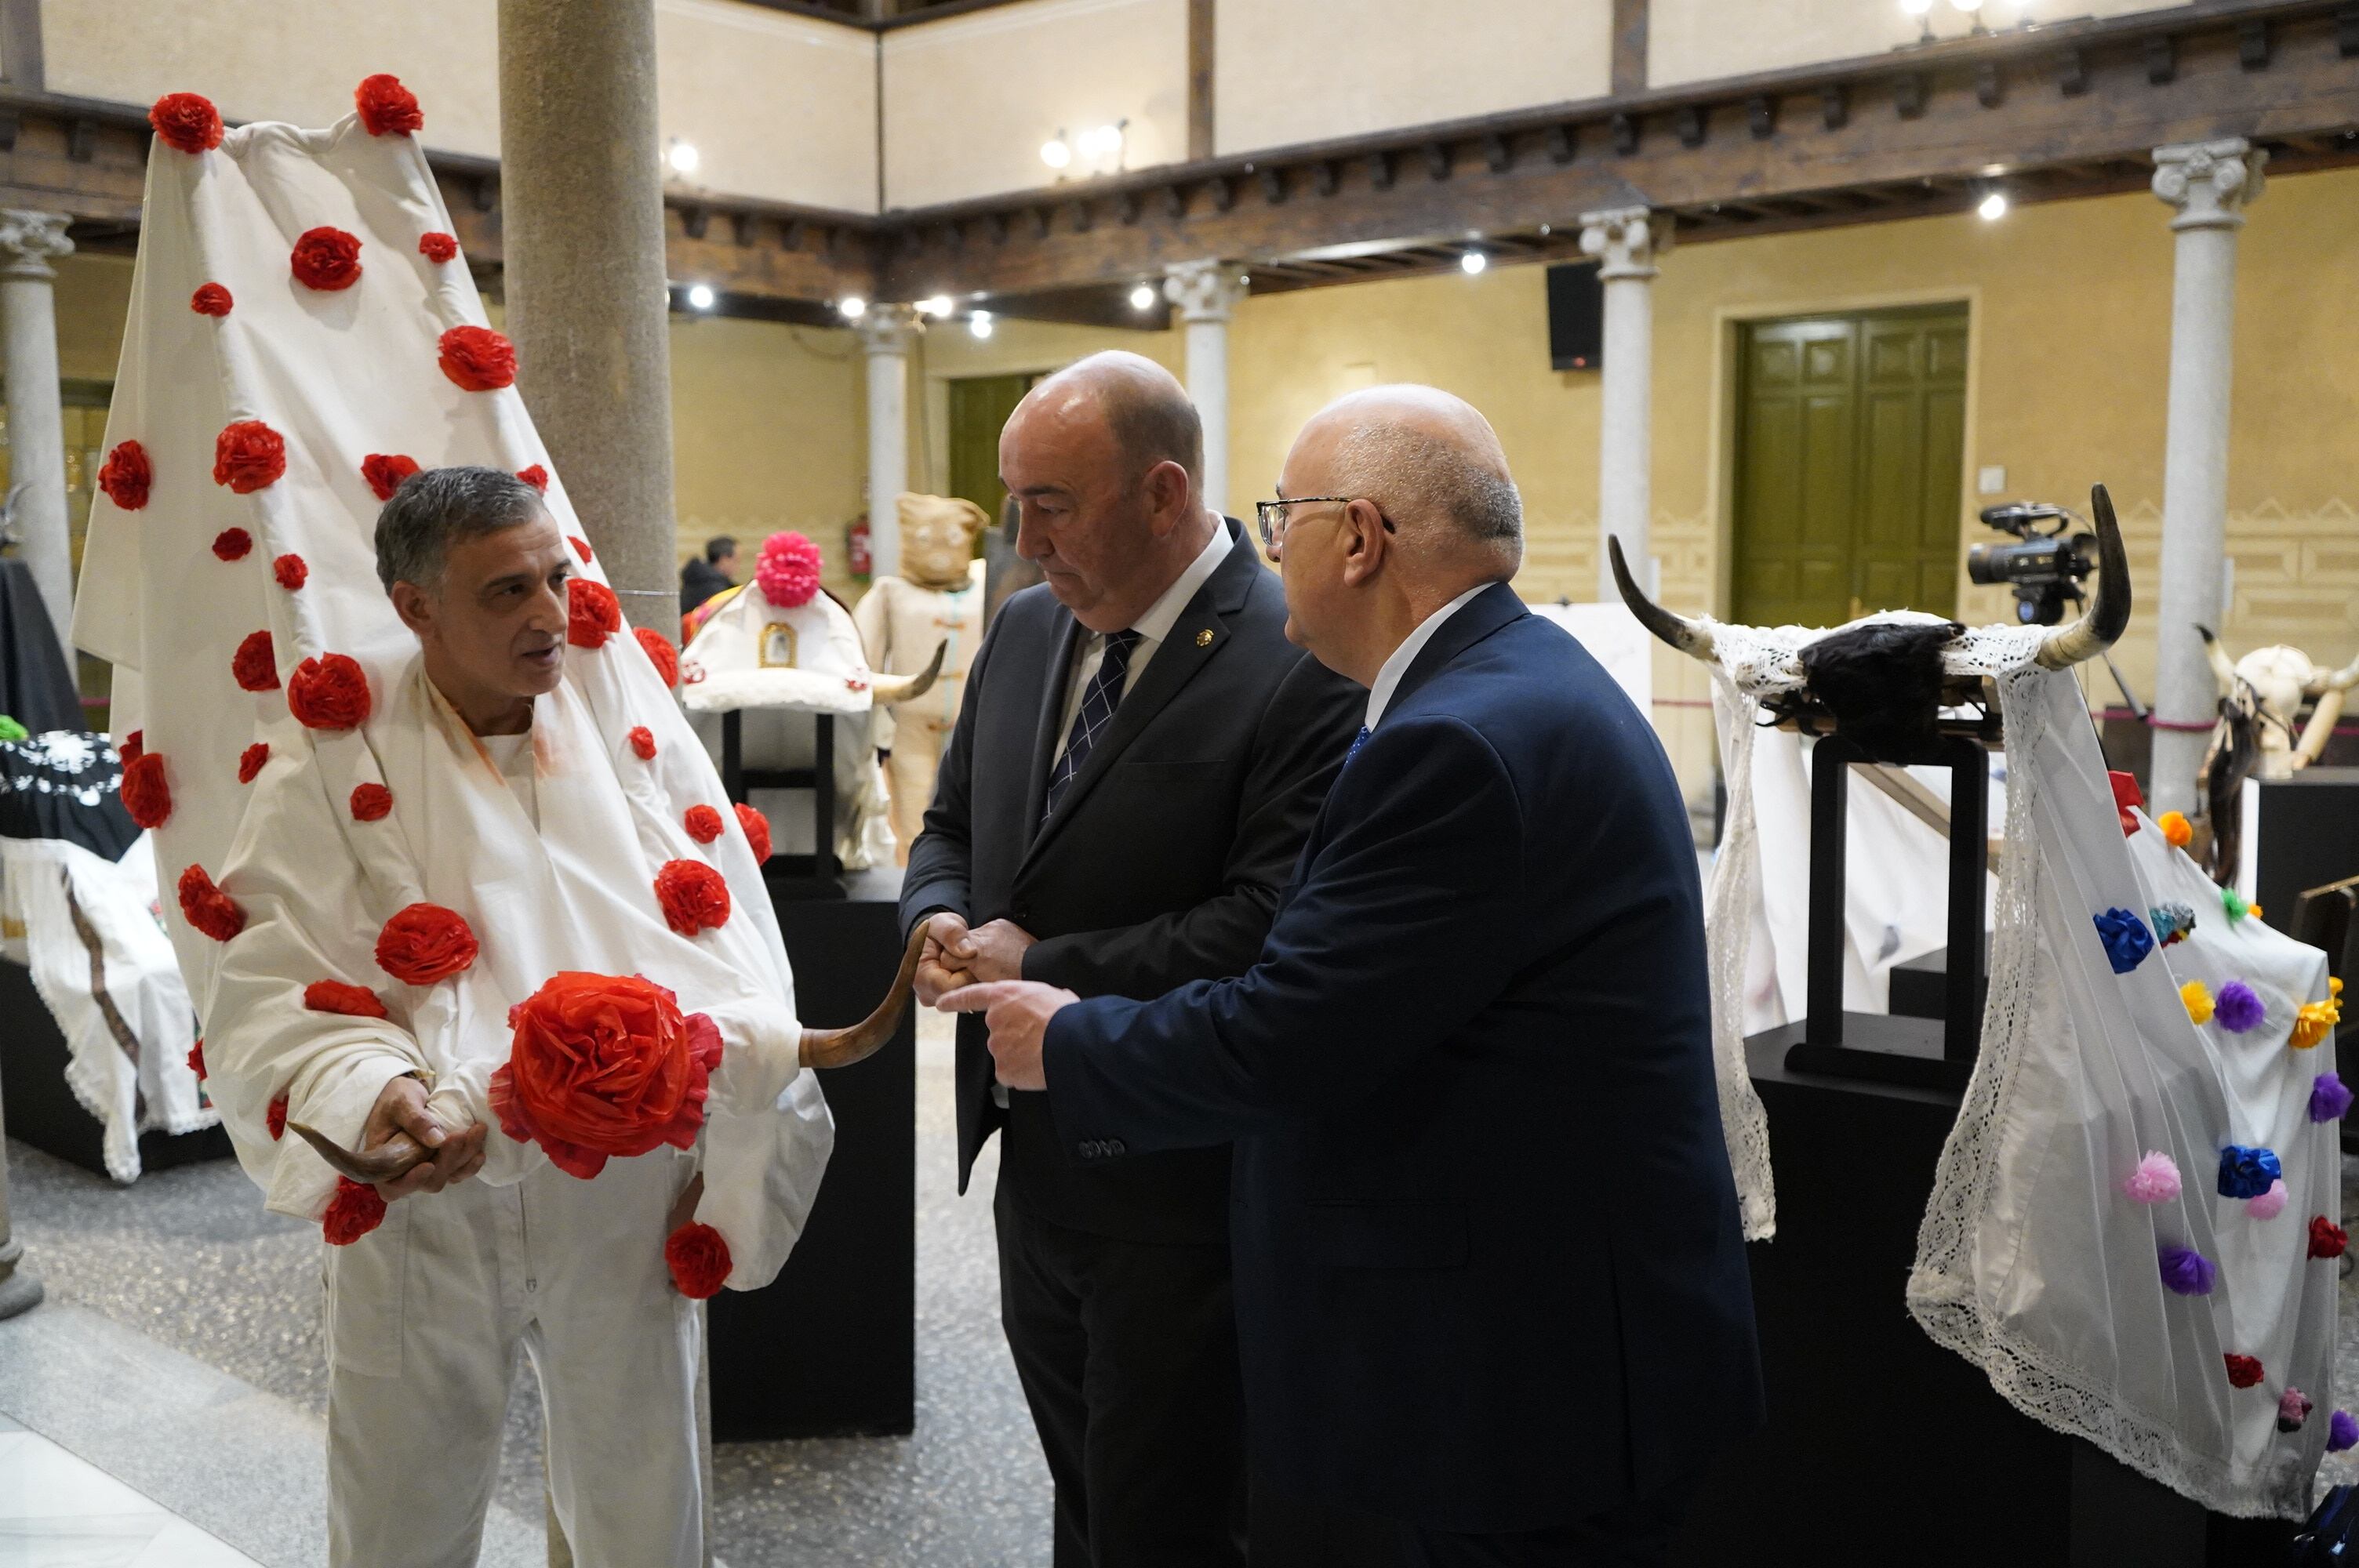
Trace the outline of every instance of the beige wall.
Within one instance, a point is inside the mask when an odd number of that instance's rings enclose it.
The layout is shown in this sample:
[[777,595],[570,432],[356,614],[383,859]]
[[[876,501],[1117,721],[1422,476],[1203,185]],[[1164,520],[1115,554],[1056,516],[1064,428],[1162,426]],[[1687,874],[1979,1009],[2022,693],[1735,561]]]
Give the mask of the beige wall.
[[1611,79],[1611,0],[1490,0],[1475,15],[1460,5],[1411,0],[1221,0],[1215,16],[1215,150],[1228,154],[1604,95]]
[[[1125,164],[1133,168],[1183,159],[1187,149],[1187,0],[1032,0],[885,34],[882,49],[886,206],[919,206],[1048,185],[1057,177],[1040,159],[1039,147],[1061,129],[1071,138],[1089,127],[1127,120]],[[1085,174],[1078,154],[1068,178]]]
[[657,0],[660,122],[664,135],[693,142],[701,157],[694,182],[723,192],[862,212],[877,211],[878,183],[876,39],[864,30],[760,8],[733,0]]
[[1144,354],[1180,374],[1184,371],[1184,345],[1178,331],[1124,331],[1062,324],[999,319],[990,339],[976,340],[962,322],[946,322],[929,329],[912,360],[912,376],[921,394],[913,398],[914,427],[908,449],[919,458],[912,481],[931,492],[947,490],[949,473],[948,383],[953,379],[1025,373],[1046,374],[1101,349],[1118,348]]
[[[1729,4],[1727,0],[1650,0],[1647,19],[1648,83],[1659,87],[1878,54],[1919,40],[1923,24],[1902,12],[1895,0],[1782,0],[1777,4]],[[1984,10],[1990,22],[2004,28],[2021,19],[2049,22],[2177,7],[2190,0],[1990,0]],[[1937,37],[1946,39],[1966,35],[1972,24],[1949,1],[1936,0],[1927,18]]]

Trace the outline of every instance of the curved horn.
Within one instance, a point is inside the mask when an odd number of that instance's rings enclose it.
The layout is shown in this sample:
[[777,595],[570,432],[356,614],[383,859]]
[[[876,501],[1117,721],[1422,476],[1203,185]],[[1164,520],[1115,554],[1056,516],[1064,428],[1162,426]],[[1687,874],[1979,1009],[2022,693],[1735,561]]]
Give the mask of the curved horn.
[[2203,643],[2208,659],[2223,688],[2223,696],[2234,692],[2240,680],[2236,670],[2211,629],[2198,622],[2195,627]]
[[849,1065],[866,1058],[885,1044],[897,1026],[912,995],[916,971],[926,936],[924,921],[912,931],[890,989],[875,1010],[862,1022],[845,1029],[804,1029],[801,1035],[799,1056],[802,1065],[813,1068],[831,1068]]
[[2339,671],[2317,673],[2305,690],[2305,695],[2315,698],[2335,692],[2347,692],[2355,685],[2359,685],[2359,658]]
[[1645,628],[1664,643],[1703,662],[1712,662],[1715,656],[1712,637],[1706,629],[1654,603],[1636,584],[1626,566],[1618,536],[1608,535],[1607,545],[1612,573],[1625,605]]
[[940,641],[930,659],[923,670],[912,676],[900,676],[882,675],[872,675],[873,701],[875,706],[887,707],[913,699],[925,694],[935,683],[946,655],[947,640]]
[[286,1126],[312,1147],[332,1168],[351,1180],[369,1184],[395,1181],[431,1157],[431,1152],[405,1133],[397,1132],[382,1143],[362,1153],[348,1150],[303,1123],[289,1120]]
[[2132,592],[2124,545],[2108,492],[2102,483],[2092,487],[2092,511],[2098,539],[2100,576],[2093,600],[2082,616],[2048,634],[2035,658],[2038,665],[2050,670],[2062,670],[2100,654],[2117,641],[2126,627],[2132,609]]

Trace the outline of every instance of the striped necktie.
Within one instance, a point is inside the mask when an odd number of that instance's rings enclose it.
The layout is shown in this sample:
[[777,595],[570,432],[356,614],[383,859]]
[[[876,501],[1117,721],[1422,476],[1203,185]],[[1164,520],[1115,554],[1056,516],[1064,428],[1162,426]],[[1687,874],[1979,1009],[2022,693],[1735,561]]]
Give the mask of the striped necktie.
[[1046,792],[1046,814],[1053,814],[1070,784],[1087,760],[1097,738],[1104,731],[1122,698],[1129,659],[1142,634],[1133,629],[1108,633],[1101,664],[1087,687],[1068,733],[1065,748],[1050,774]]

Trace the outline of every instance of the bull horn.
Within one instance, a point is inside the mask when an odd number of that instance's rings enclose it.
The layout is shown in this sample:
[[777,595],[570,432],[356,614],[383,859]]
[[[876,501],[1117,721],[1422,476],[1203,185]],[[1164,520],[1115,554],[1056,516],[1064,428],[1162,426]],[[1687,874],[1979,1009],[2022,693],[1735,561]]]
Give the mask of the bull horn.
[[2034,659],[2040,667],[2051,670],[2066,669],[2105,651],[2125,633],[2132,611],[2132,592],[2125,551],[2108,492],[2102,483],[2092,487],[2092,512],[2097,535],[2100,577],[2093,599],[2082,617],[2048,633]]
[[2337,672],[2319,672],[2306,688],[2305,695],[2314,698],[2321,697],[2330,693],[2347,692],[2359,683],[2359,658]]
[[2234,665],[2229,659],[2212,631],[2198,622],[2195,627],[2203,643],[2207,657],[2223,689],[2223,696],[2235,692],[2240,678]]
[[869,1056],[886,1044],[898,1025],[912,996],[916,971],[927,935],[924,921],[912,930],[890,990],[874,1011],[858,1024],[841,1029],[803,1029],[799,1045],[799,1061],[804,1067],[831,1068],[850,1065]]
[[1626,566],[1618,536],[1608,535],[1607,546],[1612,572],[1622,598],[1628,609],[1647,630],[1666,643],[1707,664],[1715,658],[1713,640],[1708,629],[1656,605],[1636,584]]
[[288,1129],[301,1137],[334,1171],[353,1181],[371,1184],[395,1181],[431,1157],[431,1151],[398,1130],[385,1141],[361,1153],[349,1150],[303,1123],[288,1120]]
[[902,676],[875,675],[871,677],[874,705],[888,707],[911,700],[925,694],[935,684],[946,654],[947,640],[940,641],[930,659],[923,670],[914,675]]

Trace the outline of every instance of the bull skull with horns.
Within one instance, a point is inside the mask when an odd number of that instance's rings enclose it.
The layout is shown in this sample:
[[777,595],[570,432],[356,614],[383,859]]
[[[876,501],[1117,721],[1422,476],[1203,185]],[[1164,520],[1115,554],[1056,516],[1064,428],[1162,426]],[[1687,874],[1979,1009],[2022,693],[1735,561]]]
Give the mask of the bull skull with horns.
[[[1653,602],[1633,581],[1617,539],[1608,538],[1612,569],[1624,601],[1645,627],[1664,643],[1708,664],[1722,660],[1727,640],[1767,650],[1780,662],[1763,700],[1783,727],[1841,734],[1878,762],[1916,761],[1936,738],[1942,708],[1983,704],[1983,672],[1963,655],[1970,631],[1960,622],[1913,611],[1884,611],[1828,630],[1782,628],[1770,631],[1680,616]],[[2046,633],[2033,656],[2038,667],[2060,671],[2098,654],[2118,639],[2130,618],[2131,596],[2125,550],[2109,494],[2101,484],[2093,489],[2092,506],[2098,544],[2100,575],[2093,600],[2081,618]]]

